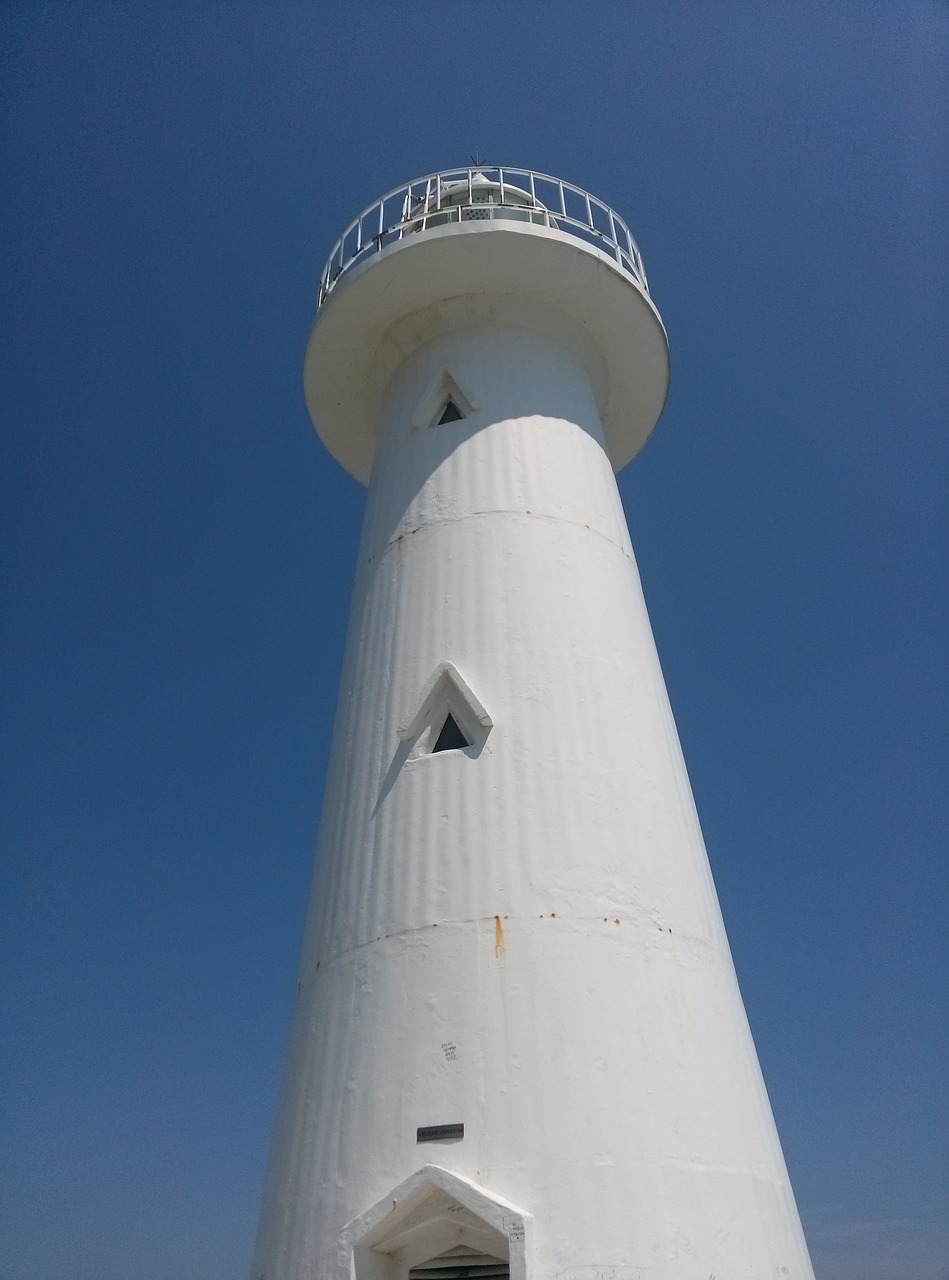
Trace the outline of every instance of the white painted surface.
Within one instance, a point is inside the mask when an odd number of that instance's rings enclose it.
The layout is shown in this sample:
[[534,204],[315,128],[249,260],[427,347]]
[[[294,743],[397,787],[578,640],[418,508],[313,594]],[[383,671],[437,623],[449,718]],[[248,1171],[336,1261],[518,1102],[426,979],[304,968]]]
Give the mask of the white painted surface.
[[[444,335],[409,343],[382,400],[293,1029],[253,1273],[254,1280],[404,1280],[403,1254],[385,1252],[385,1206],[391,1197],[394,1241],[403,1188],[429,1164],[483,1191],[486,1202],[519,1206],[509,1221],[512,1276],[564,1280],[805,1280],[812,1272],[736,980],[644,603],[588,366],[538,307],[530,328],[483,320],[464,327],[457,310]],[[479,409],[463,422],[419,428],[417,409],[446,370]],[[427,753],[441,713],[437,688],[464,702],[481,733],[465,751]],[[425,1209],[442,1233],[476,1209],[442,1188]],[[464,1139],[418,1144],[418,1127],[464,1123]]]

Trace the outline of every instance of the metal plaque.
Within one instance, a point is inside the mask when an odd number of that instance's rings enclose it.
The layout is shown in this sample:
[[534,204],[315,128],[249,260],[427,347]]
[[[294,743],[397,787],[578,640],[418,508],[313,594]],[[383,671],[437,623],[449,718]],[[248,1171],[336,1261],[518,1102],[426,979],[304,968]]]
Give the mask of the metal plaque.
[[464,1138],[464,1123],[417,1127],[417,1143]]

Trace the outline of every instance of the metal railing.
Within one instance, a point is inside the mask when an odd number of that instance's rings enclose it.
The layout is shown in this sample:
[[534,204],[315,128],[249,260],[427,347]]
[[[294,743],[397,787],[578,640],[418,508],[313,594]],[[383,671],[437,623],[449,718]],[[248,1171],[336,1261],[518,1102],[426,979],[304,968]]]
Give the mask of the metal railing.
[[530,170],[492,166],[441,171],[398,186],[371,204],[350,223],[334,246],[320,279],[319,307],[348,268],[391,243],[412,234],[453,221],[504,219],[528,222],[566,232],[607,253],[648,293],[648,286],[640,252],[624,220],[602,201],[566,181]]

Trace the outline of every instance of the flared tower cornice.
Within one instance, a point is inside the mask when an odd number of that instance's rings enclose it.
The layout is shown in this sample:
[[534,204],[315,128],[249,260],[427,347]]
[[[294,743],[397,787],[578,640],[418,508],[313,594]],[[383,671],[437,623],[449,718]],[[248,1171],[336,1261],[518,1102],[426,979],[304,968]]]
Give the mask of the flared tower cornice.
[[650,297],[641,254],[624,220],[603,202],[572,184],[529,170],[511,168],[449,169],[402,185],[372,203],[348,226],[331,252],[321,278],[318,313],[310,336],[305,367],[305,391],[310,414],[324,443],[348,472],[367,484],[374,460],[381,399],[390,375],[415,348],[454,329],[479,323],[527,325],[556,339],[580,359],[590,376],[614,470],[623,467],[644,444],[662,412],[669,386],[669,348],[661,317]]

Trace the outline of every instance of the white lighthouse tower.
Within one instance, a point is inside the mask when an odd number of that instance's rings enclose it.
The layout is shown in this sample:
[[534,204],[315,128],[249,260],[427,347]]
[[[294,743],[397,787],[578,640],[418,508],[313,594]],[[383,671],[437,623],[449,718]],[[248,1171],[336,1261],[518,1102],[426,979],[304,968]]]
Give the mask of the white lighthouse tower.
[[668,345],[635,245],[621,217],[586,192],[527,170],[447,171],[398,188],[355,219],[329,257],[306,361],[306,396],[319,436],[342,465],[369,488],[293,1028],[253,1271],[253,1280],[711,1280],[805,1280],[813,1274],[738,987],[613,473],[640,449],[661,414],[668,386]]

